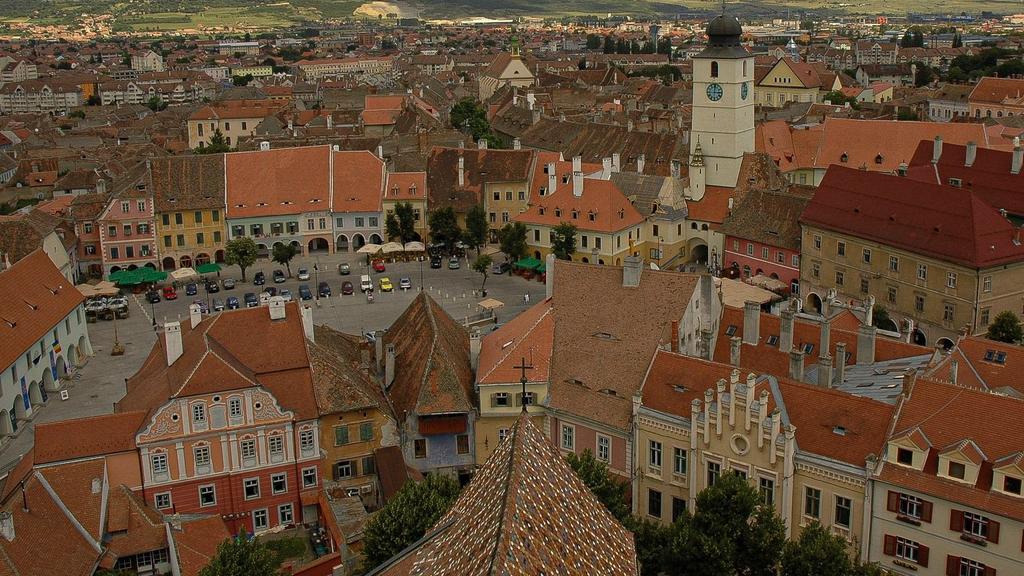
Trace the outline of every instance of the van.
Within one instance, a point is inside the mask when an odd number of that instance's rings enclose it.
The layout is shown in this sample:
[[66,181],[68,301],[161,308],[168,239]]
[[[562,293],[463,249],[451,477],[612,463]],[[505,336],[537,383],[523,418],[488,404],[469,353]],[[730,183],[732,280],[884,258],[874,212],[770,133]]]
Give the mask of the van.
[[366,292],[373,289],[373,283],[369,275],[362,275],[360,278],[360,288],[362,292]]

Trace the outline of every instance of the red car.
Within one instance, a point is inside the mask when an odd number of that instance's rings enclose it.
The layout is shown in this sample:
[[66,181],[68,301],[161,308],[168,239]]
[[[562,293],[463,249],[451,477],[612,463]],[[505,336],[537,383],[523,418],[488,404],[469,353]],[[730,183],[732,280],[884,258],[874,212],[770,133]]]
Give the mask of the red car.
[[173,286],[167,286],[163,288],[162,292],[164,300],[176,300],[177,296],[176,292]]
[[373,260],[372,265],[373,270],[378,273],[385,272],[385,265],[383,260]]

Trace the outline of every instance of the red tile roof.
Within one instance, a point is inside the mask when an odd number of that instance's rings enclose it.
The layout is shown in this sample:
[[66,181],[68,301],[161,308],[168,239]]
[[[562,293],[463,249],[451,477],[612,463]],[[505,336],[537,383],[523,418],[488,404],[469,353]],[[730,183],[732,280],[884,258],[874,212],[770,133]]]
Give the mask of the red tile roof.
[[968,99],[972,103],[1004,104],[1011,103],[1024,104],[1024,80],[1020,79],[988,77],[982,77],[975,86]]
[[943,143],[938,163],[933,163],[933,150],[934,146],[932,141],[921,141],[908,167],[907,177],[915,180],[937,184],[949,184],[952,178],[959,179],[963,188],[971,191],[996,209],[1005,209],[1011,214],[1024,215],[1024,194],[1020,194],[1024,187],[1024,170],[1015,175],[1011,173],[1012,152],[977,147],[974,161],[970,167],[966,166],[967,146]]
[[180,530],[172,530],[172,537],[174,541],[182,576],[197,576],[215,554],[220,543],[232,536],[220,516],[210,516],[201,518],[183,521]]
[[145,421],[146,413],[141,411],[119,413],[36,424],[34,430],[34,457],[36,463],[43,464],[136,450],[135,435]]
[[226,213],[229,218],[243,218],[330,210],[331,193],[330,146],[315,146],[230,153],[225,155],[226,189]]
[[426,172],[391,172],[387,174],[387,183],[384,192],[384,199],[389,200],[411,200],[415,199],[426,200],[427,196],[427,181]]
[[531,382],[547,382],[549,378],[550,362],[552,350],[554,326],[551,302],[546,300],[524,311],[498,329],[482,338],[480,355],[478,360],[477,383],[482,385],[489,384],[515,383],[521,379],[521,371],[515,367],[524,356],[530,358],[533,369],[527,374]]
[[[636,209],[613,181],[584,177],[582,195],[576,196],[573,192],[572,177],[570,183],[560,186],[556,193],[533,197],[528,209],[514,218],[515,221],[536,225],[555,226],[564,222],[575,224],[579,230],[607,233],[617,232],[644,223],[644,218]],[[572,218],[575,210],[577,218]]]
[[335,151],[331,153],[332,167],[333,212],[380,212],[384,188],[385,166],[383,161],[370,152],[364,151]]

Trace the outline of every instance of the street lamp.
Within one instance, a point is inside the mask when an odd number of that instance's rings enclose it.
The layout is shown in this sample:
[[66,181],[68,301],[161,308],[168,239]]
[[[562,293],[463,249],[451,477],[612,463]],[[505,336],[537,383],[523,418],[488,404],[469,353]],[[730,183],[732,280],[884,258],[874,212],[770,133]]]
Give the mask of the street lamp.
[[[150,299],[151,311],[151,315],[152,325],[155,329],[156,324],[155,315],[155,306],[154,302]],[[116,311],[115,314],[116,316]]]
[[423,286],[423,257],[422,255],[418,257],[419,265],[419,274],[420,278],[419,285],[419,291],[422,292]]

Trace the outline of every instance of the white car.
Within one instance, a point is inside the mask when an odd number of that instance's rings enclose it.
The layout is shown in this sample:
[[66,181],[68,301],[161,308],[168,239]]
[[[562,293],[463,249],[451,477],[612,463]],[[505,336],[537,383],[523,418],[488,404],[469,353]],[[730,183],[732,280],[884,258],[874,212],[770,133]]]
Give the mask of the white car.
[[299,268],[297,279],[300,281],[308,281],[310,278],[310,271],[306,268]]
[[369,275],[362,275],[360,278],[360,288],[362,292],[366,292],[372,290],[374,286],[372,279]]

